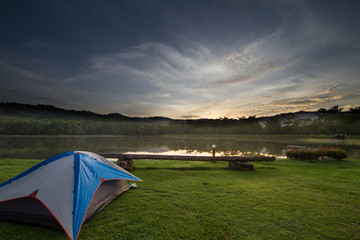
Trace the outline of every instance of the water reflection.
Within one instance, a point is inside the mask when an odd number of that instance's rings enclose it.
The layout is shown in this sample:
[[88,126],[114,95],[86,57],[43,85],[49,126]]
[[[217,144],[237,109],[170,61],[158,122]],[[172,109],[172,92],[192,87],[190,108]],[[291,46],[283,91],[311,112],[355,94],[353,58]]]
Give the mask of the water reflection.
[[[180,150],[172,150],[164,148],[160,148],[163,150],[161,151],[158,150],[154,151],[150,149],[143,151],[142,150],[130,152],[125,152],[125,154],[147,154],[152,155],[150,154],[157,155],[182,155],[203,156],[212,156],[212,152],[205,152],[194,150],[178,149]],[[220,151],[216,151],[216,156],[247,156],[254,155],[269,156],[273,156],[273,154],[270,154],[265,151],[259,152],[250,152],[236,151],[232,151],[230,155],[228,152]],[[279,157],[285,157],[285,152],[284,150],[282,156],[276,156]],[[265,149],[267,148],[262,148]]]
[[[118,136],[50,136],[46,137],[34,136],[0,136],[0,157],[5,158],[23,158],[44,159],[63,152],[78,150],[89,151],[97,153],[142,153],[165,154],[175,154],[212,155],[212,145],[216,144],[216,151],[217,155],[225,156],[240,155],[238,156],[253,155],[270,155],[279,157],[284,156],[284,152],[290,142],[276,142],[276,136],[273,141],[242,141],[231,139],[223,139],[207,137],[202,138],[180,137],[152,137],[136,136],[138,137]],[[343,145],[340,147],[344,149],[352,156],[360,156],[358,146],[348,145]],[[319,148],[319,144],[306,144],[307,147]],[[333,144],[321,145],[322,146],[335,146]]]

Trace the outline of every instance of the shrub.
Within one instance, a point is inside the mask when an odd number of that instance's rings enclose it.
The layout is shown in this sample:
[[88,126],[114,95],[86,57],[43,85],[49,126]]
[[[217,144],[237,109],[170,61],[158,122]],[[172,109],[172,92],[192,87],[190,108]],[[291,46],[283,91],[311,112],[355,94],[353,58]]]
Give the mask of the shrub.
[[321,159],[325,157],[328,150],[328,148],[318,147],[320,148],[315,149],[315,151],[314,151],[317,156],[318,160],[319,158]]
[[314,150],[310,149],[287,149],[286,154],[287,158],[293,159],[306,160],[319,160],[323,159],[336,160],[340,160],[344,159],[348,156],[347,155],[346,151],[343,150],[338,148],[325,148],[321,147]]
[[329,159],[336,160],[341,160],[347,157],[347,155],[345,151],[341,149],[337,148],[332,148],[327,151],[326,155]]
[[313,151],[309,149],[303,150],[305,149],[298,149],[300,150],[294,149],[288,149],[290,150],[286,151],[286,156],[289,158],[294,159],[311,160],[315,159],[316,157],[314,151]]

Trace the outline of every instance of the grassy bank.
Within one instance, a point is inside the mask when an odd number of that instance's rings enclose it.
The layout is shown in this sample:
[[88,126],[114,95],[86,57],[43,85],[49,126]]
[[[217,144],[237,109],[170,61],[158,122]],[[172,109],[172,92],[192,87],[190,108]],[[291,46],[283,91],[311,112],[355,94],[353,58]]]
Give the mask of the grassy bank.
[[[272,163],[255,163],[255,172],[244,172],[224,169],[226,163],[181,162],[175,161],[149,161],[137,160],[135,164],[137,168],[132,173],[143,179],[145,183],[138,183],[138,189],[131,190],[122,196],[83,226],[79,239],[249,239],[359,239],[360,219],[360,161],[352,159],[332,162],[306,162],[282,159]],[[0,222],[0,239],[67,239],[65,232],[35,226]],[[0,159],[0,183],[39,162],[35,160]]]

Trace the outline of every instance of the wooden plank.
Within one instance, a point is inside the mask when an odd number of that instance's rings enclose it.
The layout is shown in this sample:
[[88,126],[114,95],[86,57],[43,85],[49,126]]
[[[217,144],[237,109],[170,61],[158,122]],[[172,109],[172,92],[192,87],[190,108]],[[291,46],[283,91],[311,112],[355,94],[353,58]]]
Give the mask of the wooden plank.
[[274,162],[277,159],[274,157],[258,156],[214,156],[216,157],[210,156],[205,156],[183,155],[172,155],[150,154],[133,154],[113,153],[102,153],[104,154],[99,154],[106,158],[116,158],[124,160],[131,159],[140,159],[147,160],[145,159],[167,160],[171,160],[194,161],[238,161],[243,162],[254,161]]

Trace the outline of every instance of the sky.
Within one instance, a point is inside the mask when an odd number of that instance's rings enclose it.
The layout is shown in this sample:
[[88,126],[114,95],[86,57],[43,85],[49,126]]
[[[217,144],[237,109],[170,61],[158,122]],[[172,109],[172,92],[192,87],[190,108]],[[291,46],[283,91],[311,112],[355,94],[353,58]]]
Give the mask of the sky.
[[115,112],[134,117],[164,116],[176,119],[263,116],[303,110],[310,111],[337,105],[345,109],[360,106],[360,1],[341,0],[175,0],[168,1],[142,0],[67,0],[39,0],[25,1],[1,0],[0,8],[0,102],[14,102],[30,104],[49,104],[66,109],[85,110],[106,114]]

